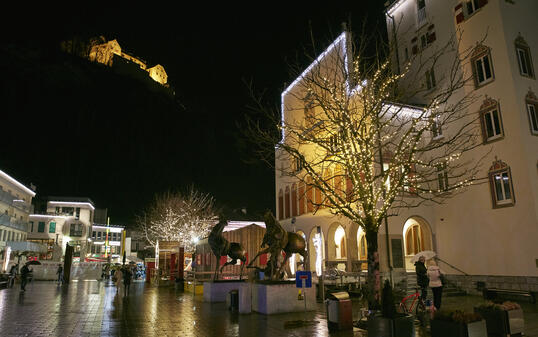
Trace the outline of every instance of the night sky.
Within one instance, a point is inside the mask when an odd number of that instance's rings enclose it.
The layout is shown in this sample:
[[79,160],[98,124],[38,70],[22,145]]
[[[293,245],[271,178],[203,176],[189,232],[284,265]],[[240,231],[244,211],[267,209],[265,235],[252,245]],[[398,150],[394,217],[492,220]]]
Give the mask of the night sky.
[[[312,7],[313,3],[295,8],[261,4],[218,6],[209,3],[187,8],[184,2],[173,10],[155,3],[139,4],[130,2],[130,9],[98,8],[81,8],[59,12],[51,7],[14,8],[4,11],[2,57],[2,78],[2,140],[0,144],[0,169],[27,185],[37,185],[37,196],[65,196],[88,197],[100,208],[108,208],[112,223],[133,224],[134,214],[139,214],[151,201],[155,193],[187,189],[191,185],[214,196],[219,205],[232,209],[244,207],[253,215],[267,209],[274,209],[274,170],[253,156],[250,142],[243,137],[237,125],[244,120],[250,100],[245,81],[251,81],[257,90],[266,90],[267,104],[279,105],[281,90],[295,78],[288,65],[298,63],[304,68],[310,63],[303,50],[312,51],[310,26],[317,43],[316,52],[320,53],[341,31],[341,23],[350,20],[353,31],[358,31],[366,18],[370,28],[383,27],[383,0],[377,1],[357,1],[352,5]],[[148,65],[163,64],[176,95],[173,103],[140,95],[131,83],[125,87],[117,78],[95,90],[86,87],[99,80],[94,73],[90,82],[84,74],[75,83],[69,74],[78,78],[79,68],[64,60],[59,61],[48,54],[35,57],[29,50],[44,50],[76,35],[87,36],[103,36],[108,40],[117,39],[123,49],[147,61]],[[84,98],[75,88],[84,88],[91,98]]]

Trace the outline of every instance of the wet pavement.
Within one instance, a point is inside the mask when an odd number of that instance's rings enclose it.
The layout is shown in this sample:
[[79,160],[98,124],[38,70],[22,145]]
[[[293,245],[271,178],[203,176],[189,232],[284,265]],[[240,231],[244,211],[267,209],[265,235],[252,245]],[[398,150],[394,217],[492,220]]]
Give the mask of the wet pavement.
[[[244,315],[230,312],[224,303],[206,303],[202,301],[202,296],[179,292],[172,287],[154,287],[141,282],[136,282],[131,285],[131,293],[127,296],[117,292],[115,286],[106,282],[89,281],[85,282],[73,282],[69,286],[59,287],[53,282],[33,282],[28,285],[25,293],[19,293],[18,283],[13,289],[0,289],[0,336],[202,336],[254,336],[258,337],[271,336],[367,336],[365,332],[358,330],[329,333],[324,307],[320,302],[315,312],[272,315],[264,315],[255,313]],[[538,306],[530,304],[523,304],[526,330],[525,336],[538,337]],[[482,298],[467,296],[443,299],[445,308],[461,308],[470,311]],[[360,310],[361,303],[353,302],[353,319],[357,321]],[[309,322],[306,326],[294,327],[288,323],[301,320]],[[428,337],[428,332],[417,330],[417,336]]]

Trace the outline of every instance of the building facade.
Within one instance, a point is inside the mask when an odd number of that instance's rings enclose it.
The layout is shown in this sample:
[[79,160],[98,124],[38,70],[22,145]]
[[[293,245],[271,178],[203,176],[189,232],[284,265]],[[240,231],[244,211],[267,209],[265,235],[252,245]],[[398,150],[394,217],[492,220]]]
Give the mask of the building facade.
[[[441,76],[457,55],[468,55],[469,62],[462,64],[459,71],[470,78],[473,85],[467,85],[455,92],[455,97],[471,94],[476,98],[467,107],[469,114],[476,114],[482,135],[483,145],[476,148],[469,156],[484,157],[486,164],[479,173],[485,183],[474,186],[450,199],[443,205],[427,204],[413,209],[400,211],[397,216],[389,217],[386,226],[381,226],[378,237],[381,271],[387,275],[390,269],[395,278],[415,269],[410,259],[421,250],[433,250],[457,270],[447,264],[440,266],[455,279],[467,274],[465,287],[471,288],[477,281],[485,282],[486,286],[515,288],[525,290],[538,291],[538,244],[538,155],[536,83],[533,57],[538,53],[537,24],[532,14],[538,12],[537,4],[532,1],[479,0],[465,1],[401,0],[389,3],[386,11],[388,38],[398,52],[394,55],[392,64],[394,73],[401,73],[409,66],[410,71],[422,71],[411,78],[422,78],[421,83],[405,83],[405,77],[401,86],[420,85],[427,89],[405,104],[419,106],[442,87],[443,80]],[[275,167],[277,217],[286,229],[302,234],[308,241],[310,269],[320,271],[321,266],[355,272],[365,269],[367,243],[360,227],[346,219],[332,215],[328,208],[315,208],[307,200],[320,200],[321,194],[282,172],[292,166],[301,171],[300,164],[276,160]],[[303,97],[297,91],[302,77],[334,53],[345,51],[349,37],[345,32],[294,82],[282,94],[282,117],[285,122],[305,117],[309,110],[297,97]],[[420,54],[426,57],[443,47],[453,37],[459,40],[456,49],[448,52],[429,68],[418,70],[413,68],[414,57]],[[440,128],[432,131],[432,138],[442,139],[444,131]],[[439,186],[452,183],[450,177],[440,177]],[[281,158],[277,147],[276,157]]]
[[18,181],[6,173],[0,170],[0,249],[5,259],[6,249],[10,246],[10,242],[25,242],[27,237],[27,232],[29,216],[32,210],[32,199],[35,195],[34,191],[28,188]]
[[36,213],[29,216],[28,236],[27,237],[28,241],[45,244],[48,248],[48,252],[44,256],[40,256],[41,259],[60,260],[65,253],[66,245],[68,244],[74,246],[74,251],[73,260],[84,262],[90,253],[91,242],[90,237],[95,208],[93,202],[87,198],[78,198],[50,197],[46,203],[46,209],[40,212],[41,214]]
[[92,224],[91,237],[90,259],[96,261],[102,261],[121,262],[126,243],[125,232],[125,226],[112,225],[108,226],[105,224]]

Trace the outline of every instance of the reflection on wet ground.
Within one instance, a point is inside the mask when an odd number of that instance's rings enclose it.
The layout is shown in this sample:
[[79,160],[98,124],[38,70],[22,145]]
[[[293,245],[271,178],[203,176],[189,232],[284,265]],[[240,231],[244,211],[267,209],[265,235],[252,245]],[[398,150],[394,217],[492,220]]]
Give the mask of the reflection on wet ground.
[[[242,315],[228,311],[224,303],[203,303],[201,295],[193,298],[192,294],[179,292],[172,287],[155,287],[139,282],[132,283],[129,296],[124,296],[122,291],[118,292],[115,286],[106,282],[89,281],[87,282],[73,282],[69,286],[59,287],[53,282],[34,282],[28,285],[26,293],[20,293],[18,288],[0,290],[0,335],[5,336],[202,336],[254,336],[258,337],[271,336],[366,336],[365,332],[359,330],[328,333],[324,304],[319,303],[316,312],[271,315],[252,314]],[[536,305],[524,304],[526,336],[538,336],[538,311]],[[462,308],[470,312],[481,298],[467,296],[444,299],[444,305],[448,308]],[[353,302],[353,318],[358,321],[361,303]],[[306,320],[312,323],[301,326],[292,323],[299,320]],[[428,332],[417,329],[417,336],[429,336]]]

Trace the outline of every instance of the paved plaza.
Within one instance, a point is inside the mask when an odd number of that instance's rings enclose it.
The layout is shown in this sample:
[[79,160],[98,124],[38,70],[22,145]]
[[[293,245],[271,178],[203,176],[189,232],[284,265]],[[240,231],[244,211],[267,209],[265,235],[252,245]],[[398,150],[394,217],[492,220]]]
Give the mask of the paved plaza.
[[[25,293],[19,293],[18,283],[13,289],[0,289],[0,336],[208,336],[260,336],[367,336],[364,332],[357,329],[353,331],[329,333],[323,304],[319,303],[316,311],[309,312],[306,316],[302,313],[273,315],[268,316],[254,313],[246,315],[240,315],[227,310],[225,303],[210,304],[202,302],[202,296],[179,292],[172,287],[156,287],[140,282],[132,283],[131,292],[127,297],[117,292],[115,286],[107,282],[89,281],[85,282],[73,282],[69,286],[59,287],[53,282],[33,282],[28,285]],[[536,305],[522,304],[525,315],[526,336],[538,337],[538,310]],[[443,299],[445,307],[459,307],[471,311],[473,306],[482,298],[468,296]],[[306,319],[310,324],[300,327],[290,327],[290,322]],[[353,318],[358,319],[360,303],[354,303]],[[417,336],[430,336],[427,332],[418,330]]]

